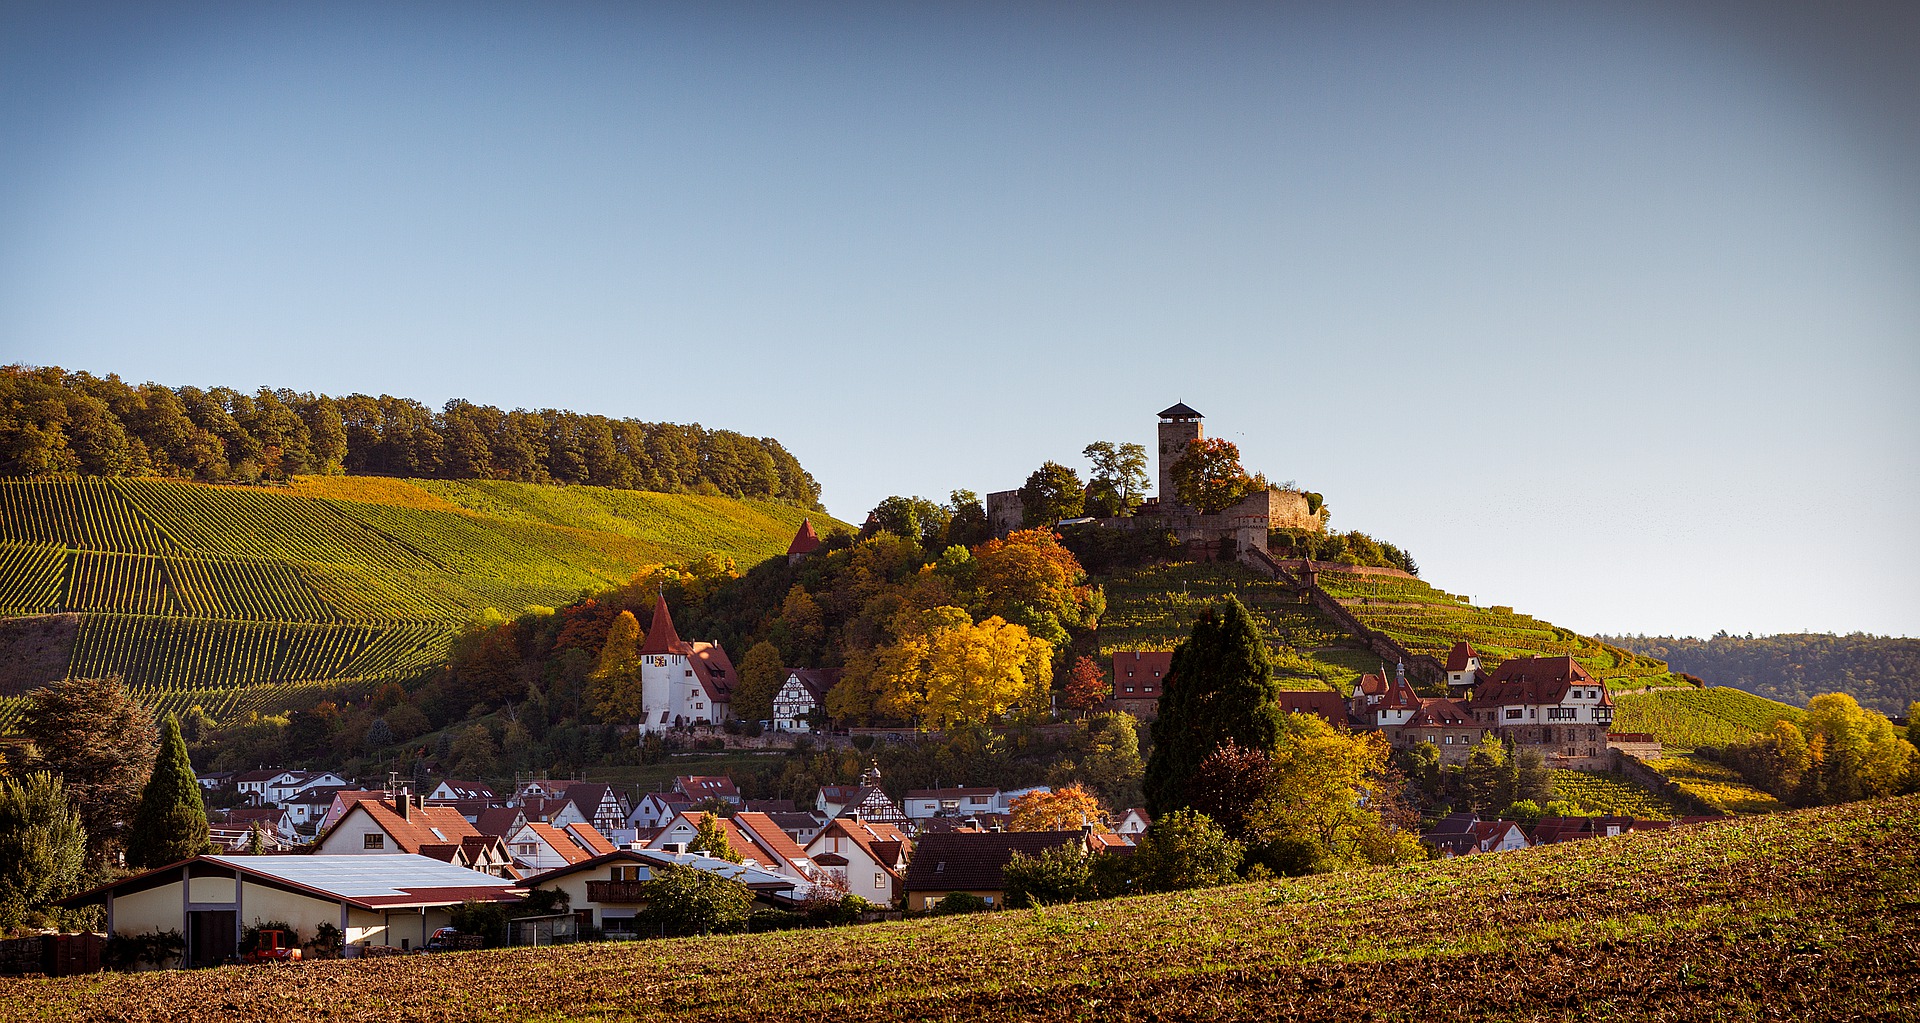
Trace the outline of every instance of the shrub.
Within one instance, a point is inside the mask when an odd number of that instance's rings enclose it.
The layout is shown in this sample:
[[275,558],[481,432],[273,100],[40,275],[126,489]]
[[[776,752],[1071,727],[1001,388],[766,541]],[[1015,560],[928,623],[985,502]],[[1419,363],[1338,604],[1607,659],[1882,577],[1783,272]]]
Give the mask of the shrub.
[[981,897],[965,892],[951,892],[933,905],[929,910],[932,915],[941,916],[985,911],[990,908],[988,903]]

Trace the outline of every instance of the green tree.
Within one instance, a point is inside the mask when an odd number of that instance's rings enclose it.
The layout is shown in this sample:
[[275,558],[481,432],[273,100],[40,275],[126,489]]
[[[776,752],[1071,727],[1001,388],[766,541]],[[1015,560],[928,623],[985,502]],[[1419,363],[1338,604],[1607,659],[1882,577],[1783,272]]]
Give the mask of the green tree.
[[1468,797],[1474,812],[1487,815],[1496,813],[1513,803],[1518,785],[1518,766],[1503,743],[1489,733],[1471,751],[1464,769],[1464,781]]
[[698,852],[733,863],[743,862],[743,855],[733,848],[730,842],[722,814],[708,812],[703,815],[696,826],[696,833],[688,845],[688,852]]
[[733,694],[732,711],[735,716],[747,721],[771,720],[773,713],[773,701],[786,678],[780,649],[771,642],[763,641],[750,648],[738,667],[738,684]]
[[1219,513],[1238,503],[1259,486],[1259,481],[1247,474],[1241,465],[1237,446],[1220,438],[1195,439],[1170,469],[1178,503],[1211,514]]
[[1163,892],[1231,884],[1238,880],[1237,872],[1244,857],[1244,848],[1204,814],[1181,808],[1162,816],[1157,815],[1132,856],[1132,873],[1140,891]]
[[651,869],[652,877],[641,885],[641,898],[647,904],[646,917],[669,931],[686,934],[735,929],[747,920],[753,900],[752,892],[743,883],[688,866],[662,864]]
[[1231,594],[1203,612],[1188,638],[1175,649],[1152,731],[1154,745],[1143,779],[1148,811],[1155,820],[1188,804],[1188,784],[1201,762],[1228,740],[1252,750],[1271,751],[1280,733],[1280,712],[1275,702],[1270,655],[1250,612]]
[[947,544],[969,547],[982,543],[991,538],[992,530],[982,502],[977,494],[968,490],[956,490],[951,493],[946,507],[949,515]]
[[23,711],[21,729],[39,751],[39,765],[60,775],[66,792],[79,811],[87,835],[89,861],[99,862],[120,843],[154,757],[155,730],[150,712],[136,701],[118,677],[103,679],[68,679],[51,683],[30,693]]
[[1023,508],[1023,525],[1030,527],[1050,527],[1063,519],[1077,517],[1083,512],[1086,489],[1075,470],[1056,462],[1048,461],[1032,473],[1019,491]]
[[1552,776],[1546,764],[1544,756],[1538,749],[1526,748],[1517,751],[1514,757],[1515,797],[1516,801],[1529,801],[1542,806],[1553,799],[1555,794]]
[[639,720],[644,712],[638,650],[642,635],[637,619],[631,611],[622,610],[612,622],[595,668],[589,680],[587,698],[596,718],[607,723],[631,723]]
[[136,869],[156,868],[206,852],[211,848],[206,813],[199,788],[178,723],[171,712],[162,721],[159,750],[127,834],[126,851],[128,865]]
[[37,772],[23,778],[0,780],[0,932],[22,925],[27,914],[73,891],[82,871],[88,847],[80,816],[70,804],[62,779],[48,772]]
[[1017,852],[1003,870],[1005,907],[1016,909],[1078,901],[1092,897],[1089,854],[1076,843],[1068,842],[1031,856]]
[[1086,492],[1088,513],[1104,517],[1130,515],[1142,503],[1148,482],[1146,450],[1137,443],[1114,444],[1107,441],[1097,441],[1083,449],[1083,456],[1089,460],[1092,470]]

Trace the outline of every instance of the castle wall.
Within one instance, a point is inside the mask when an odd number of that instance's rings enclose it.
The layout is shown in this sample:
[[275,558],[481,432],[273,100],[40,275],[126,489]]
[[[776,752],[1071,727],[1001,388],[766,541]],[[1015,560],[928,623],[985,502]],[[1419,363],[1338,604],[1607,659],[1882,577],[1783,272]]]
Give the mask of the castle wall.
[[1204,438],[1201,420],[1197,419],[1163,420],[1158,424],[1158,435],[1159,505],[1168,510],[1178,507],[1175,487],[1172,475],[1172,467],[1185,453],[1190,442]]
[[1024,519],[1024,505],[1018,489],[990,493],[986,496],[985,507],[991,530],[995,537],[1003,538],[1011,532],[1022,528]]

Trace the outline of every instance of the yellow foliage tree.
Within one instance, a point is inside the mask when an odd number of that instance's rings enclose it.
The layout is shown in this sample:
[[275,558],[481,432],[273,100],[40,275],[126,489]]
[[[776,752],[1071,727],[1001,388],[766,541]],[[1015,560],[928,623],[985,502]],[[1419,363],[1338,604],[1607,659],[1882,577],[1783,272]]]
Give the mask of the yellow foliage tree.
[[1106,825],[1107,811],[1096,796],[1077,783],[1051,792],[1033,792],[1015,799],[1010,807],[1009,831],[1048,831],[1077,830],[1087,824],[1093,825],[1097,831],[1103,833],[1110,830]]
[[1916,749],[1900,736],[1885,716],[1861,707],[1853,697],[1842,692],[1817,695],[1809,701],[1803,724],[1807,732],[1819,741],[1810,744],[1811,760],[1820,767],[1823,801],[1837,802],[1888,795],[1897,791],[1914,766]]
[[1342,732],[1315,715],[1282,714],[1280,739],[1269,757],[1272,767],[1270,786],[1255,829],[1276,835],[1291,835],[1311,842],[1329,864],[1404,862],[1422,857],[1416,835],[1385,828],[1378,812],[1362,803],[1386,769],[1391,746],[1379,732]]
[[629,611],[622,611],[610,625],[608,635],[588,684],[587,698],[596,716],[604,722],[636,722],[643,713],[638,651],[642,636],[636,617]]
[[900,640],[874,651],[861,668],[870,672],[865,683],[874,696],[874,710],[884,715],[917,720],[925,726],[943,728],[961,723],[987,723],[1020,705],[1032,705],[1047,692],[1051,677],[1052,645],[1031,635],[1025,628],[994,616],[975,624],[963,609],[947,606],[899,616],[894,624]]

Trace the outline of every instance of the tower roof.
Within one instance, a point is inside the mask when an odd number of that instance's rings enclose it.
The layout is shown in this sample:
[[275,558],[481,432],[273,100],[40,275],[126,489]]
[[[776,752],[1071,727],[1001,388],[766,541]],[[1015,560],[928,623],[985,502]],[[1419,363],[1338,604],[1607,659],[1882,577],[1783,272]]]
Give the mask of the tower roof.
[[1200,419],[1205,417],[1200,413],[1181,401],[1157,414],[1163,419]]
[[811,524],[810,518],[805,518],[801,524],[788,549],[788,555],[805,555],[814,551],[821,545],[821,540]]
[[684,645],[677,634],[663,592],[658,595],[651,623],[644,643],[638,653],[645,654],[684,653]]

